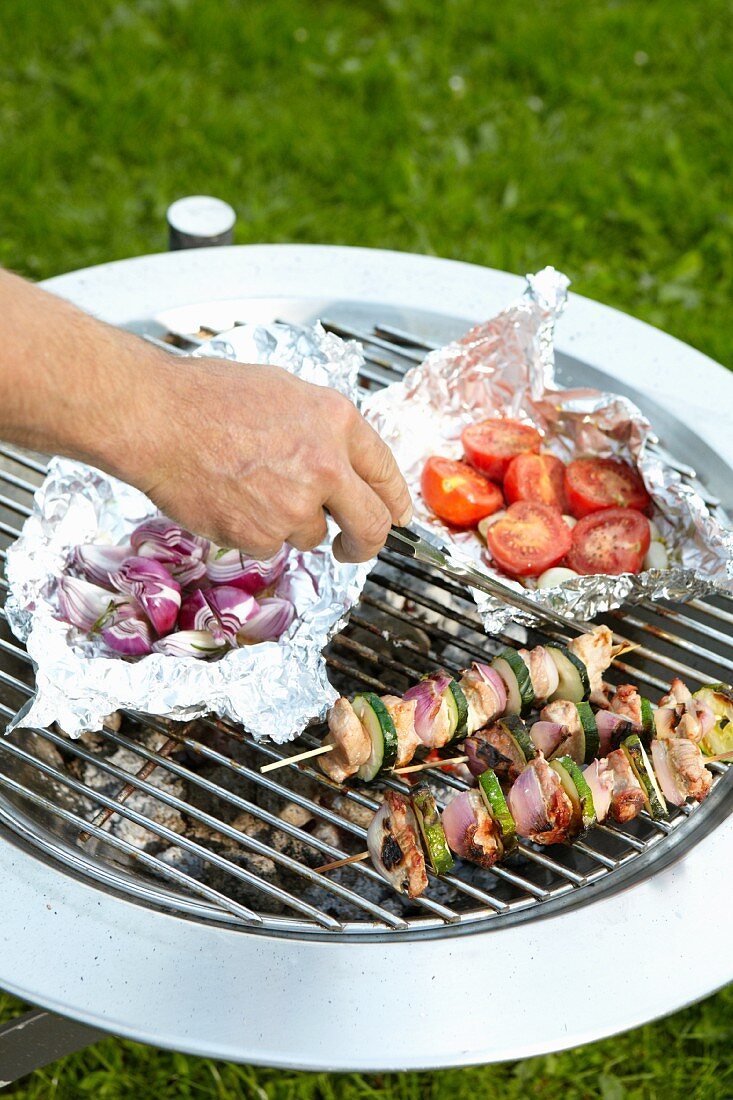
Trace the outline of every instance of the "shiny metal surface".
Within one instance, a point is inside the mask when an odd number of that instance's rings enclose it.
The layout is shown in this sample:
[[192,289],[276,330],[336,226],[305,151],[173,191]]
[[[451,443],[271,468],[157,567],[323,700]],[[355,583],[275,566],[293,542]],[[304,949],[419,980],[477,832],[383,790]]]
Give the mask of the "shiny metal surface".
[[[316,1068],[401,1068],[486,1061],[555,1049],[638,1022],[710,990],[733,975],[733,958],[725,944],[714,961],[693,959],[687,937],[701,934],[711,898],[721,891],[720,867],[730,835],[730,783],[720,767],[715,791],[705,806],[661,824],[643,820],[633,829],[604,828],[573,850],[524,851],[520,861],[477,879],[458,871],[445,888],[434,881],[418,908],[369,892],[381,883],[368,865],[356,864],[326,888],[326,902],[304,898],[310,883],[308,856],[295,867],[273,841],[278,835],[306,846],[312,864],[363,848],[364,826],[320,798],[330,785],[313,767],[260,776],[259,765],[286,753],[277,747],[251,745],[243,732],[210,724],[176,730],[161,726],[159,748],[140,739],[143,728],[132,715],[120,731],[105,730],[101,743],[127,753],[131,770],[103,762],[114,795],[78,789],[74,771],[100,756],[93,747],[68,744],[55,732],[0,745],[2,818],[12,832],[0,833],[0,873],[10,885],[0,941],[0,983],[59,1011],[152,1042],[222,1057]],[[438,261],[348,250],[233,249],[178,256],[180,271],[161,256],[80,274],[58,288],[114,319],[185,348],[200,338],[189,319],[210,330],[214,322],[291,312],[297,321],[317,313],[346,327],[380,325],[364,385],[387,382],[411,357],[399,355],[413,331],[440,342],[465,327],[463,313],[440,314],[449,302],[494,293],[485,313],[510,296],[511,277]],[[438,661],[455,668],[492,648],[464,591],[420,565],[386,551],[348,628],[329,648],[330,671],[337,685],[399,691]],[[139,813],[116,796],[127,782],[173,811],[224,831],[232,844],[274,862],[278,877],[257,887],[260,903],[243,907],[235,898],[241,877],[227,869],[214,898],[201,892],[204,880],[187,868],[147,866],[110,835],[90,853],[76,838],[103,806],[136,827]],[[622,661],[619,672],[661,691],[675,671],[696,683],[728,674],[733,607],[726,601],[699,601],[683,609],[642,608],[608,621],[641,647]],[[6,542],[28,512],[30,488],[41,478],[42,462],[6,450],[1,461],[0,520]],[[592,947],[637,921],[644,981],[633,1006],[614,964]],[[32,677],[23,653],[0,625],[0,686],[6,711],[22,704]],[[701,443],[694,456],[667,431],[663,443],[693,465],[713,494],[721,495],[731,455]],[[490,950],[493,989],[511,982],[512,1005],[494,1001],[480,981],[470,994],[477,1035],[465,1036],[459,1024],[469,976],[483,967]],[[239,288],[254,271],[265,299],[207,303],[203,321],[199,305],[215,287]],[[340,829],[339,845],[278,816],[284,802]],[[276,828],[268,842],[256,842],[231,823],[234,808]],[[44,967],[17,965],[11,946],[30,936],[40,952],[56,944]],[[72,804],[41,804],[34,786],[40,774],[72,794]],[[419,296],[425,306],[375,302],[367,289],[383,274],[380,290]],[[147,821],[146,832],[195,856],[196,839],[166,836],[166,825]],[[196,758],[237,779],[210,791],[206,773],[191,767]],[[151,324],[145,311],[161,292],[162,271],[168,272],[167,306]],[[679,962],[681,977],[674,989],[665,989],[664,966],[670,951]],[[585,968],[598,976],[583,1010],[577,984]],[[189,784],[186,796],[154,786],[164,773]],[[351,791],[346,798],[354,811],[374,808],[368,791]],[[556,1013],[552,982],[564,981],[571,1004]],[[186,755],[171,759],[159,750],[172,733]],[[416,1011],[421,1026],[406,1040],[400,1021]],[[573,951],[578,973],[570,976],[555,961]],[[321,299],[299,299],[294,285],[307,285]],[[439,989],[441,1013],[421,1012]],[[290,279],[293,297],[273,298],[272,283],[286,289]],[[639,324],[613,314],[615,332]],[[215,811],[200,804],[200,791],[216,796]],[[338,300],[330,287],[335,279],[352,300]],[[521,1022],[531,1012],[539,1024],[528,1034]],[[363,1006],[380,1005],[380,1028]],[[393,976],[409,967],[409,989]],[[351,282],[342,275],[347,258],[354,273]],[[585,302],[593,318],[608,312]],[[670,340],[656,332],[650,346]],[[441,775],[443,788],[460,784]]]

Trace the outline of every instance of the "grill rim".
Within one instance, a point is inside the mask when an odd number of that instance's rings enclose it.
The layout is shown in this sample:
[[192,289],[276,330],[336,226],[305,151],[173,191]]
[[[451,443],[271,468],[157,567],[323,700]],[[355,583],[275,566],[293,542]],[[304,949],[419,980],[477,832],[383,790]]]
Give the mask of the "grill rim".
[[[524,1057],[544,1050],[557,1049],[606,1034],[611,1030],[618,1030],[643,1021],[660,1012],[667,1012],[721,985],[720,973],[707,975],[703,978],[698,970],[694,976],[698,981],[686,985],[686,994],[675,988],[672,1002],[667,998],[663,1005],[639,1007],[633,1016],[626,1009],[621,1022],[604,1006],[604,1022],[598,1017],[593,1028],[589,1029],[586,1020],[570,1022],[569,1033],[558,1032],[554,1038],[539,1039],[535,1028],[531,1044],[519,1046],[515,1043],[510,1049],[503,1045],[497,1052],[489,1036],[481,1051],[467,1051],[461,1042],[455,1041],[452,1048],[443,1041],[435,1043],[426,1056],[418,1057],[413,1050],[406,1053],[390,1047],[379,1061],[360,1058],[358,1053],[354,1053],[351,1059],[344,1061],[342,1045],[333,1048],[338,1054],[327,1059],[313,1055],[313,1048],[301,1043],[299,1056],[293,1059],[292,1052],[298,1044],[297,1037],[292,1040],[288,1054],[268,1046],[269,1053],[263,1055],[261,1047],[254,1043],[254,1050],[241,1054],[242,1034],[225,1033],[225,1029],[208,1044],[194,1043],[187,1031],[182,1038],[180,1021],[156,1019],[155,1026],[158,1036],[151,1035],[150,1014],[145,1004],[139,1006],[140,1017],[147,1020],[147,1030],[134,1032],[118,1024],[116,1020],[114,1026],[121,1032],[146,1041],[152,1041],[177,1049],[189,1049],[194,1053],[213,1053],[217,1056],[235,1058],[244,1057],[249,1061],[286,1067],[304,1067],[316,1069],[363,1068],[363,1069],[426,1068],[438,1065],[456,1065],[477,1063],[510,1057]],[[341,297],[348,282],[349,269],[356,262],[360,268],[362,279],[380,287],[380,295],[384,294],[385,282],[383,268],[394,257],[390,254],[371,252],[364,250],[343,250],[321,249],[316,246],[301,247],[277,246],[281,249],[290,248],[287,259],[282,251],[275,256],[266,273],[267,278],[279,281],[283,275],[283,268],[293,267],[289,272],[294,288],[297,282],[302,285],[306,268],[315,282],[320,281],[326,295],[334,275],[333,253],[340,252],[345,263],[348,258],[348,267],[337,272],[335,276],[339,284],[336,296]],[[405,271],[423,275],[421,307],[429,308],[424,296],[425,280],[429,276],[440,285],[440,295],[434,293],[434,298],[440,298],[439,310],[445,303],[445,282],[452,282],[457,288],[463,276],[463,304],[476,292],[475,282],[469,287],[469,279],[475,280],[477,276],[483,276],[482,287],[495,293],[496,304],[504,304],[508,295],[517,289],[518,279],[510,291],[507,284],[511,277],[477,268],[420,257],[397,257],[401,262],[400,271],[389,275],[401,292],[406,282]],[[635,348],[631,337],[637,332],[648,327],[591,303],[586,303],[589,311],[588,321],[595,319],[600,323],[589,327],[593,330],[589,337],[594,342],[604,343],[599,337],[599,328],[603,330],[604,313],[609,347],[613,338],[618,339],[620,326],[622,342],[626,342],[629,351],[639,351],[638,341]],[[670,364],[665,351],[676,346],[679,356],[686,361],[687,369],[695,370],[695,363],[705,362],[710,367],[712,363],[690,349],[685,349],[670,338],[649,329],[646,339],[656,346],[660,358],[665,358],[665,370]],[[197,268],[211,287],[222,283],[222,258],[219,250],[209,260],[200,255],[196,257],[196,263],[189,266],[188,277],[195,280]],[[704,849],[698,860],[686,861],[694,871],[693,878],[702,877],[703,854],[707,860],[711,847],[717,847],[717,840],[731,835],[730,828],[724,827],[702,840],[697,850]],[[135,266],[135,271],[127,270],[129,281],[129,293],[133,294],[132,283],[139,280],[140,273],[149,272],[143,282],[150,281],[149,291],[153,294],[153,284],[160,282],[161,268],[159,264],[146,268],[144,257],[130,263],[129,267]],[[241,254],[240,272],[245,280],[248,276],[246,252],[258,262],[264,262],[269,249],[257,247],[253,251],[248,248],[230,250]],[[562,934],[562,922],[575,923],[568,919],[573,915],[567,912],[561,919],[549,918],[547,922],[534,922],[538,933],[542,924],[552,925]],[[729,963],[727,972],[731,973],[730,948],[724,945],[717,955],[717,964]],[[46,1002],[50,1007],[56,1008],[78,1018],[79,1014],[57,1003]],[[652,879],[628,892],[638,897],[648,892],[644,889]],[[344,990],[333,986],[334,1000],[344,1004]],[[104,266],[116,268],[115,279],[126,278],[121,264]],[[245,943],[258,937],[239,937],[238,951],[243,952]],[[167,1042],[163,1033],[166,1026],[172,1029],[171,1033],[180,1036]],[[598,903],[598,921],[603,924],[602,907],[608,912],[602,899]],[[165,294],[172,295],[174,280],[169,279]],[[724,372],[716,367],[716,383],[725,377]],[[108,1015],[97,1018],[102,1025],[110,1026]],[[194,299],[199,300],[205,295],[200,284]],[[476,309],[476,315],[486,312],[486,301],[481,301],[481,310]],[[356,961],[355,944],[350,944],[350,957]],[[311,1000],[300,1005],[306,1011],[312,1011]],[[550,1020],[551,1013],[546,1014],[538,1013],[538,1020]],[[190,923],[178,918],[166,918],[187,925],[190,934]],[[333,1021],[335,1027],[343,1022],[343,1018],[334,1016]],[[142,294],[146,288],[138,285],[133,293]],[[232,996],[237,997],[237,986],[229,986]],[[95,294],[101,294],[104,289],[98,285],[93,288]],[[686,896],[681,899],[685,904],[695,900]],[[719,445],[722,453],[726,452],[725,440]],[[154,966],[156,960],[148,956],[147,963]],[[424,992],[430,994],[430,986],[423,983]],[[416,976],[423,977],[419,965],[415,971]],[[52,951],[56,945],[52,939],[48,946]],[[230,271],[240,262],[232,260]],[[395,941],[390,956],[399,947]],[[4,851],[0,848],[0,859],[4,860]],[[570,352],[577,354],[578,344]],[[316,1043],[316,1049],[322,1049],[322,1044]],[[115,308],[121,305],[119,296]],[[90,272],[84,273],[87,282]],[[496,281],[492,283],[492,275],[496,275]],[[201,971],[201,978],[205,978],[205,971]],[[80,292],[85,284],[82,278]],[[614,323],[612,332],[610,325],[612,319]],[[217,1015],[221,1021],[222,1015],[220,1011]],[[694,916],[694,904],[690,916]],[[608,1001],[613,1001],[613,997],[609,995]],[[359,279],[350,281],[358,284]],[[67,277],[73,282],[75,277]],[[708,843],[714,839],[715,845]],[[154,916],[164,918],[164,914]]]

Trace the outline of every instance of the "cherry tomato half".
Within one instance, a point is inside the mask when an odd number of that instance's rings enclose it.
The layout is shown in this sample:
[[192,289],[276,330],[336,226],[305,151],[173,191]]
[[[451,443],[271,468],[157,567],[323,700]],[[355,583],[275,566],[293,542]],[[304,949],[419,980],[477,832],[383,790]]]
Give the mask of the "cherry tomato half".
[[509,463],[514,456],[528,452],[537,452],[541,442],[541,435],[536,429],[517,420],[494,418],[472,425],[464,429],[461,438],[467,460],[473,466],[494,480],[502,481]]
[[504,504],[501,491],[495,484],[465,463],[440,456],[431,456],[427,461],[422,473],[421,484],[423,498],[434,513],[446,522],[457,527],[474,527],[479,520],[499,510]]
[[550,454],[525,453],[514,457],[509,463],[504,479],[504,492],[507,502],[512,503],[522,500],[539,502],[558,509],[563,514],[567,508],[564,486],[565,467],[561,460]]
[[632,508],[643,511],[649,507],[650,499],[639,473],[631,466],[620,459],[585,458],[575,460],[568,465],[565,472],[565,491],[571,513],[578,519],[602,509],[619,507]]
[[582,575],[607,574],[616,575],[626,572],[637,573],[641,570],[644,558],[650,544],[650,531],[648,519],[639,511],[629,508],[613,508],[590,514],[579,520],[572,531],[572,544],[567,556],[567,565]]
[[504,516],[489,527],[486,533],[487,545],[496,563],[507,573],[513,576],[536,576],[558,563],[567,553],[571,545],[571,531],[557,510],[541,503],[521,501],[511,505]]

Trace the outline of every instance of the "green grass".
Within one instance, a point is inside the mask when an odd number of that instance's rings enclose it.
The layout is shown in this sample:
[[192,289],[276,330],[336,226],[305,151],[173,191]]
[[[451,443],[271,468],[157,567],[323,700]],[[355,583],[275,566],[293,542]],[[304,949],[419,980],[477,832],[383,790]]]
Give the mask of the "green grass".
[[[80,1096],[102,1100],[239,1100],[486,1100],[660,1100],[725,1100],[733,1095],[733,1063],[730,1052],[733,1035],[733,987],[661,1022],[577,1050],[503,1065],[426,1073],[371,1075],[349,1074],[307,1074],[246,1067],[164,1053],[126,1041],[110,1040],[38,1072],[11,1094],[29,1100],[77,1100]],[[0,999],[0,1022],[11,1001]],[[630,993],[633,997],[633,974],[630,970]],[[674,961],[670,959],[670,974],[674,973]]]
[[[0,7],[0,262],[35,278],[165,247],[164,210],[178,196],[204,191],[228,199],[239,212],[237,242],[314,241],[430,252],[524,273],[550,262],[570,274],[575,289],[658,324],[724,362],[728,361],[733,260],[733,178],[730,136],[733,119],[733,8],[729,0],[492,0],[250,0],[73,0],[2,0]],[[175,1056],[112,1040],[36,1075],[16,1093],[25,1097],[217,1097],[430,1100],[494,1097],[717,1098],[732,1096],[733,991],[729,990],[666,1021],[569,1053],[491,1069],[379,1078],[276,1073]],[[633,964],[619,944],[600,944],[628,967],[633,998]],[[10,1016],[17,1006],[0,999],[0,1012]]]

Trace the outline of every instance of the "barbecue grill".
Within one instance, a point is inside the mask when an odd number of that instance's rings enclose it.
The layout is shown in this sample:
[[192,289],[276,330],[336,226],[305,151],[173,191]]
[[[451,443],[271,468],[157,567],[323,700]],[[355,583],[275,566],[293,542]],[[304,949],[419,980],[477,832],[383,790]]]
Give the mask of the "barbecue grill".
[[[314,725],[293,745],[256,744],[241,728],[214,719],[179,724],[127,714],[111,719],[103,732],[71,742],[56,730],[21,731],[0,740],[0,874],[3,884],[0,985],[44,1008],[26,1024],[47,1059],[111,1032],[190,1053],[283,1067],[367,1071],[460,1065],[527,1056],[592,1040],[667,1013],[718,988],[733,976],[733,945],[713,940],[726,899],[725,852],[733,835],[731,775],[719,764],[708,801],[663,823],[644,816],[625,826],[603,825],[575,845],[541,850],[529,845],[491,872],[461,864],[414,902],[397,896],[365,861],[321,876],[313,868],[360,851],[376,800],[368,789],[339,790],[320,773],[315,760],[262,775],[260,766],[317,744],[323,731]],[[438,259],[378,251],[308,246],[252,246],[199,249],[114,263],[49,280],[46,287],[178,354],[188,354],[213,334],[249,320],[321,321],[335,333],[362,340],[367,357],[361,383],[366,390],[393,381],[430,349],[498,310],[521,291],[521,280],[507,274]],[[733,408],[733,378],[705,357],[645,324],[573,295],[557,335],[560,380],[625,392],[644,410],[689,479],[698,479],[712,507],[729,506],[733,445],[720,410]],[[384,551],[346,628],[326,650],[330,674],[338,690],[401,691],[437,664],[455,670],[515,639],[485,637],[470,595],[433,571]],[[616,632],[640,646],[617,662],[614,672],[660,694],[674,674],[693,684],[731,679],[733,600],[718,596],[679,607],[645,604],[605,617]],[[44,459],[3,446],[0,450],[0,557],[28,514],[45,469]],[[0,715],[7,720],[28,700],[34,680],[27,655],[0,619]],[[12,1024],[0,1033],[0,1084],[33,1065]],[[461,782],[436,772],[430,783],[445,796]]]

